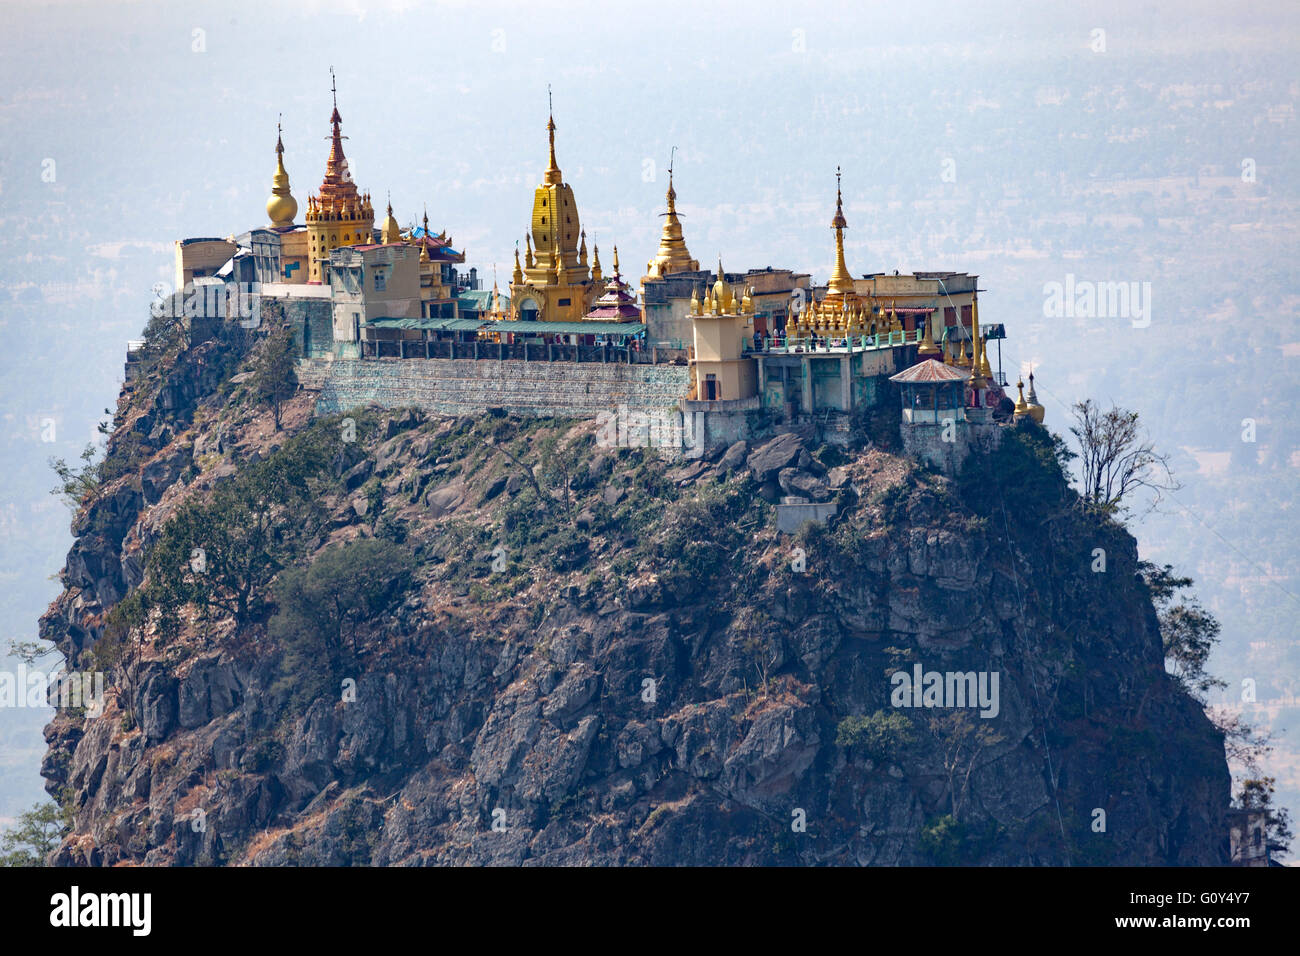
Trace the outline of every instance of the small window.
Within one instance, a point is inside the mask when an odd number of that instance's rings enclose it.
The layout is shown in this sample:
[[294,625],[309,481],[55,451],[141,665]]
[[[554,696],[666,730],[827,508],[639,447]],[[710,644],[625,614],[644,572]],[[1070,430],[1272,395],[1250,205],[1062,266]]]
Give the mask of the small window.
[[374,285],[375,291],[386,291],[386,275],[383,269],[374,271]]
[[567,298],[562,299],[558,300],[558,306],[569,306],[571,303],[571,299]]
[[541,219],[541,224],[544,225],[546,224],[546,218],[544,215]]

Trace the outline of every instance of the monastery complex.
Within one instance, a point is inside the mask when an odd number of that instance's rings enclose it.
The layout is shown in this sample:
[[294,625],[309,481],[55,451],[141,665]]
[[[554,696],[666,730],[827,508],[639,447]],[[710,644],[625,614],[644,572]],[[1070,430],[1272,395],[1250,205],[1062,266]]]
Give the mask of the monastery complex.
[[956,272],[853,274],[845,260],[843,203],[838,170],[833,218],[834,266],[824,285],[796,268],[705,269],[689,250],[670,167],[661,241],[638,281],[624,277],[617,246],[610,248],[607,273],[581,225],[577,197],[558,166],[554,115],[546,123],[549,157],[506,291],[485,289],[448,232],[431,230],[426,209],[420,226],[402,229],[389,202],[377,223],[370,193],[360,188],[349,171],[335,91],[324,177],[304,203],[294,197],[279,135],[266,224],[226,238],[190,238],[176,242],[174,308],[187,315],[192,345],[211,333],[212,321],[234,321],[183,307],[198,292],[248,289],[259,304],[254,327],[289,325],[300,352],[300,382],[318,391],[317,412],[325,415],[372,403],[459,415],[497,408],[514,413],[584,417],[619,408],[698,421],[710,446],[756,435],[772,427],[812,427],[831,441],[849,434],[853,414],[901,392],[903,431],[909,450],[945,469],[956,468],[971,442],[1017,420],[1043,421],[1032,378],[1010,398],[1001,366],[1002,324],[980,322],[977,276]]

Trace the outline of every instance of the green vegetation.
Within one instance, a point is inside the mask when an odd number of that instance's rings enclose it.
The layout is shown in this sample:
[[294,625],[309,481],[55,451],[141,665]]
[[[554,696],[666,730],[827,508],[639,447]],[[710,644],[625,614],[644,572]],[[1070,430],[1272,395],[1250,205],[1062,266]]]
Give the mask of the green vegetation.
[[0,867],[23,867],[44,866],[46,858],[58,845],[71,828],[71,813],[52,801],[35,804],[31,809],[20,814],[18,824],[0,835]]
[[1073,405],[1074,424],[1069,428],[1079,445],[1078,458],[1081,470],[1080,493],[1086,504],[1104,514],[1118,514],[1131,510],[1133,496],[1140,491],[1146,491],[1151,497],[1150,507],[1154,507],[1163,492],[1178,489],[1169,466],[1169,455],[1156,453],[1152,444],[1141,432],[1138,412],[1113,406],[1104,413],[1091,399]]
[[283,570],[273,590],[277,609],[268,622],[268,634],[285,648],[283,669],[298,703],[318,697],[330,687],[356,659],[358,651],[358,627],[391,608],[405,596],[413,583],[414,558],[403,547],[383,539],[361,538],[325,549],[306,567]]
[[1006,842],[1005,830],[992,820],[976,826],[960,822],[951,813],[932,820],[922,827],[919,840],[922,853],[933,864],[943,866],[977,865],[985,856]]
[[322,516],[316,492],[322,483],[329,450],[326,428],[315,428],[292,439],[276,455],[242,469],[236,476],[217,486],[209,499],[188,501],[169,519],[148,558],[147,602],[161,613],[160,623],[165,633],[173,633],[178,623],[177,611],[188,604],[207,614],[215,611],[232,616],[241,624],[257,609],[273,576],[308,548],[318,531]]
[[1143,561],[1138,567],[1157,611],[1165,657],[1169,671],[1189,694],[1204,704],[1209,691],[1227,686],[1225,682],[1208,674],[1206,667],[1211,651],[1219,641],[1220,626],[1216,618],[1202,607],[1195,597],[1180,597],[1180,592],[1191,586],[1192,578],[1174,575],[1171,565],[1160,567]]
[[88,443],[78,457],[82,465],[69,464],[65,459],[53,457],[48,460],[58,479],[58,484],[50,493],[61,498],[74,512],[94,499],[102,482],[100,463],[95,461],[98,450],[93,443]]
[[910,719],[895,710],[879,710],[870,716],[856,715],[842,719],[837,727],[836,744],[842,747],[858,749],[872,759],[887,762],[896,761],[901,754],[917,741]]
[[270,407],[273,414],[275,429],[280,431],[282,404],[293,396],[297,389],[296,363],[297,349],[292,328],[286,325],[274,329],[257,347],[253,360],[252,390],[260,402]]
[[1288,809],[1274,806],[1275,779],[1270,776],[1257,779],[1244,780],[1236,798],[1236,806],[1241,809],[1263,811],[1265,815],[1265,827],[1262,838],[1270,855],[1276,858],[1289,853],[1291,842],[1294,836],[1290,828],[1290,817]]

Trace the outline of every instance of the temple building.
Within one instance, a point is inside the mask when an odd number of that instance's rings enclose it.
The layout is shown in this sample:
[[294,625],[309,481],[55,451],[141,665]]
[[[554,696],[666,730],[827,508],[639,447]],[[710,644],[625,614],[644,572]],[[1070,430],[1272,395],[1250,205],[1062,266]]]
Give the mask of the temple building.
[[613,249],[613,272],[604,292],[595,302],[592,309],[584,316],[584,320],[606,322],[641,322],[642,315],[635,296],[621,279],[618,250],[616,245]]
[[330,151],[323,180],[317,194],[309,197],[305,218],[308,241],[309,270],[308,282],[328,283],[328,270],[331,252],[338,247],[372,243],[373,237],[374,213],[369,194],[360,192],[349,171],[342,144],[341,117],[337,105],[337,94],[332,84],[334,106],[330,119],[332,130]]
[[753,330],[752,302],[747,292],[742,292],[728,284],[720,260],[716,279],[711,289],[707,288],[702,299],[697,297],[692,299],[694,363],[693,389],[690,398],[696,401],[738,403],[757,398],[756,361],[746,353],[746,347]]
[[[671,161],[661,235],[638,286],[624,279],[617,246],[607,276],[593,241],[590,258],[573,191],[556,163],[554,113],[548,115],[549,160],[534,196],[530,226],[516,250],[507,290],[494,281],[490,292],[479,290],[476,271],[457,272],[467,259],[446,231],[434,233],[427,213],[404,228],[389,198],[381,221],[349,173],[334,83],[325,178],[305,203],[304,222],[290,183],[279,123],[266,223],[225,238],[192,238],[176,243],[174,310],[191,294],[218,305],[182,312],[190,345],[206,340],[235,318],[246,329],[291,328],[299,348],[304,387],[323,389],[323,408],[342,411],[359,402],[456,412],[509,408],[526,414],[587,415],[618,405],[691,416],[709,448],[790,428],[812,429],[825,441],[851,443],[861,431],[863,411],[903,399],[901,430],[906,453],[954,473],[971,450],[998,442],[1004,426],[1033,427],[1045,418],[1032,373],[1011,400],[989,347],[1003,337],[1002,326],[981,322],[977,276],[955,272],[852,274],[846,252],[847,218],[839,169],[832,220],[833,261],[824,286],[807,273],[771,267],[727,273],[719,256],[716,272],[702,269],[687,247]],[[250,298],[260,303],[258,322],[239,305]],[[440,363],[503,362],[495,367]]]
[[265,205],[270,222],[267,228],[279,236],[279,281],[294,283],[306,282],[309,274],[308,234],[306,228],[294,222],[298,209],[298,203],[291,193],[289,177],[283,162],[284,148],[280,126],[277,122],[277,140],[276,144],[277,164],[272,183],[272,194]]
[[555,124],[552,115],[548,118],[549,162],[542,181],[536,188],[530,229],[526,236],[526,257],[521,267],[516,252],[516,268],[510,288],[511,312],[515,320],[557,322],[583,320],[600,291],[600,271],[589,269],[585,234],[582,230],[572,188],[565,182],[556,161],[555,144]]
[[668,189],[666,194],[667,211],[661,214],[665,219],[658,251],[655,257],[647,263],[646,273],[642,280],[643,288],[646,280],[657,279],[684,272],[699,272],[699,262],[692,258],[686,246],[682,226],[676,208],[677,195],[673,185],[673,169],[670,163]]

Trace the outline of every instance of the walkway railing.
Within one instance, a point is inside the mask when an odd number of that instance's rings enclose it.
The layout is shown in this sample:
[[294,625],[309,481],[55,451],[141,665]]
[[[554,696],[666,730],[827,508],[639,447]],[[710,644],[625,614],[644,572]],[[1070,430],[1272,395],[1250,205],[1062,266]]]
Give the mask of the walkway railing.
[[912,332],[902,330],[893,332],[847,336],[812,336],[781,338],[764,338],[762,348],[756,350],[751,339],[745,341],[745,351],[775,354],[845,352],[859,350],[881,349],[919,343],[924,333],[919,329]]
[[551,362],[606,363],[650,365],[686,365],[689,359],[688,350],[656,347],[636,348],[629,345],[579,345],[563,343],[531,342],[504,343],[481,340],[464,341],[444,340],[366,340],[361,343],[361,356],[366,359],[402,359],[425,358]]

